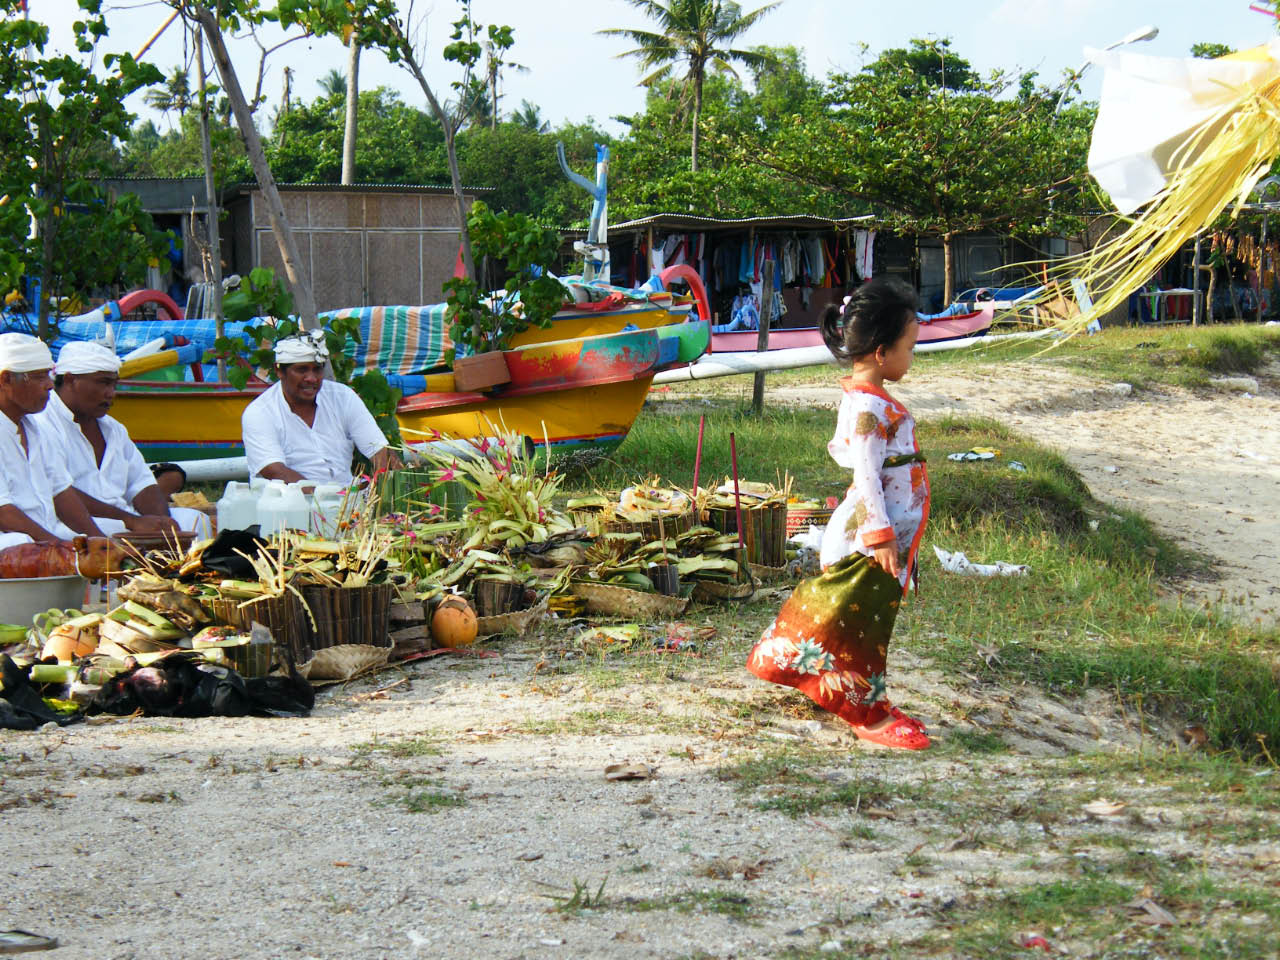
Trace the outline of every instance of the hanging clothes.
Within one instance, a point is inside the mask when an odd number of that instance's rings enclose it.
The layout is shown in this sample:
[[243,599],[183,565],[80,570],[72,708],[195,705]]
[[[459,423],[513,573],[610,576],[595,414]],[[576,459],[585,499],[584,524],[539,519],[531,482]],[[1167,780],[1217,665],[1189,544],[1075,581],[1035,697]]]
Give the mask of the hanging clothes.
[[864,281],[871,279],[873,275],[873,253],[876,231],[859,230],[855,232],[855,269],[860,279]]

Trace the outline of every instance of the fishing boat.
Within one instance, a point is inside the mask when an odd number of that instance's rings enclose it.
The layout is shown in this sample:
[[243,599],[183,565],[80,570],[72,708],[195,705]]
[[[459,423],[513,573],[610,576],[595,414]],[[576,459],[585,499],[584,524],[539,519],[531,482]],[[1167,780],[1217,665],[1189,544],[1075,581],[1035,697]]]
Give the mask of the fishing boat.
[[[979,309],[961,312],[946,311],[933,315],[918,314],[920,329],[918,342],[922,343],[947,341],[984,335],[990,328],[994,320],[994,310],[989,304],[972,304]],[[798,327],[770,329],[767,350],[820,346],[824,344],[820,327]],[[711,353],[737,353],[758,351],[759,330],[739,330],[711,333]]]
[[[396,414],[406,441],[441,433],[457,436],[484,436],[497,424],[563,450],[587,447],[608,449],[622,442],[639,412],[656,372],[695,361],[707,351],[710,341],[705,294],[696,278],[680,277],[690,284],[692,296],[674,295],[664,288],[678,273],[669,270],[643,290],[623,290],[599,283],[592,288],[599,297],[558,312],[549,328],[524,331],[504,353],[512,381],[485,393],[457,390],[451,372],[438,372],[449,348],[444,306],[351,308],[361,323],[361,343],[355,346],[356,369],[380,368],[403,394]],[[258,379],[242,390],[216,381],[215,368],[202,361],[216,334],[212,319],[183,317],[181,308],[159,291],[137,291],[81,317],[62,320],[58,340],[111,338],[122,356],[152,347],[149,354],[126,361],[113,410],[150,462],[234,457],[243,454],[240,420],[244,407],[271,384]],[[123,318],[144,307],[156,310],[157,320],[131,321]],[[239,336],[244,326],[227,323],[226,335]]]

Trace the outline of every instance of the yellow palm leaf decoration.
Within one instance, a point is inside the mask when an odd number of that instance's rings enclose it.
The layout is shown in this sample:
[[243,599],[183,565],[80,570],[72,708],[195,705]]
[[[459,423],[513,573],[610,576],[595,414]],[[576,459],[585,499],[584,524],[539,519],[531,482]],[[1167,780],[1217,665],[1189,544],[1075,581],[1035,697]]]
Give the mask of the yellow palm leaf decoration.
[[1094,61],[1107,68],[1089,158],[1089,169],[1129,224],[1122,233],[1081,255],[1058,262],[1055,271],[1060,277],[1080,277],[1093,296],[1093,305],[1065,322],[1075,331],[1122,304],[1186,243],[1211,226],[1226,209],[1236,213],[1280,153],[1280,40],[1267,45],[1215,60],[1178,59],[1098,52]]

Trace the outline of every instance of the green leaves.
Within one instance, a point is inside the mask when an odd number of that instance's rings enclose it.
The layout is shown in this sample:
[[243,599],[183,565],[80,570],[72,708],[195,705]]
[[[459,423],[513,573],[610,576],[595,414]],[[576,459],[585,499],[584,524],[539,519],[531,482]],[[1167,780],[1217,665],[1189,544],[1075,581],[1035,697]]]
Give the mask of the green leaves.
[[[0,255],[0,271],[10,283],[17,263],[39,279],[43,296],[39,305],[41,335],[49,336],[49,299],[85,293],[97,286],[136,284],[145,274],[146,265],[167,245],[132,197],[109,198],[97,185],[98,178],[109,170],[115,140],[128,138],[132,116],[123,103],[133,91],[162,79],[152,64],[139,64],[132,56],[103,53],[98,47],[107,30],[96,0],[82,0],[80,7],[87,16],[72,24],[78,51],[96,53],[110,72],[99,77],[90,60],[67,55],[44,56],[49,31],[44,25],[16,17],[14,0],[0,0],[6,16],[0,23],[0,122],[0,195],[23,199],[0,208],[0,236],[5,238]],[[37,223],[37,236],[31,239],[26,224],[28,211]]]
[[450,322],[450,337],[455,346],[465,346],[472,354],[505,349],[514,335],[534,325],[545,329],[564,301],[564,291],[559,282],[546,274],[545,268],[554,262],[560,246],[558,231],[543,226],[525,214],[494,213],[481,201],[476,201],[468,217],[468,227],[476,255],[500,266],[508,276],[508,296],[499,300],[493,299],[471,278],[451,278],[443,284]]

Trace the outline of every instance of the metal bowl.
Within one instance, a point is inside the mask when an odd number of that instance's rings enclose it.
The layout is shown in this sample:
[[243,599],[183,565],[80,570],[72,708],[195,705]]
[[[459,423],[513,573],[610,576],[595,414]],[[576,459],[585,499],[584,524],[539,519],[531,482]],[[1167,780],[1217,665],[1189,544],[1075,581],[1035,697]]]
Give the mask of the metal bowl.
[[30,624],[34,615],[55,607],[60,609],[81,608],[85,601],[88,580],[80,576],[72,575],[55,577],[0,579],[0,622]]

